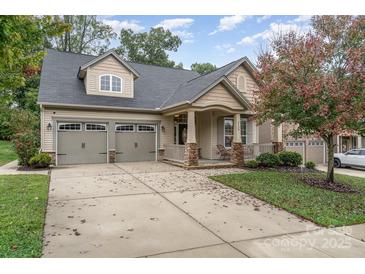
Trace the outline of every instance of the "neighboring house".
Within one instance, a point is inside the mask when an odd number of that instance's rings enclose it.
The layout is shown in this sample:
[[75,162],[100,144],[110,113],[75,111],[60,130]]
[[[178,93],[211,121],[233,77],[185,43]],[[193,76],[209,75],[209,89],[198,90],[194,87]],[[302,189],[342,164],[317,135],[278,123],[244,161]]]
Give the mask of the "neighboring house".
[[218,159],[217,145],[221,144],[227,148],[232,148],[231,162],[237,163],[241,161],[242,145],[255,149],[254,144],[263,143],[269,145],[280,140],[277,134],[271,134],[272,130],[269,123],[257,127],[252,111],[253,95],[256,85],[253,75],[255,68],[246,57],[230,63],[208,74],[200,75],[194,71],[141,64],[124,61],[113,50],[99,56],[93,56],[48,50],[43,62],[38,101],[41,107],[41,150],[51,154],[57,165],[85,163],[104,163],[166,159],[183,161],[188,165],[197,165],[198,158],[209,159]]
[[[283,124],[282,127],[283,145],[285,150],[295,151],[301,154],[304,162],[308,161],[312,161],[318,164],[327,163],[327,148],[325,143],[323,139],[313,136],[308,136],[296,139],[289,136],[288,134],[291,130],[293,126],[287,124]],[[360,148],[365,147],[365,137],[357,134],[351,135],[338,135],[334,137],[335,152],[342,153],[354,148]]]

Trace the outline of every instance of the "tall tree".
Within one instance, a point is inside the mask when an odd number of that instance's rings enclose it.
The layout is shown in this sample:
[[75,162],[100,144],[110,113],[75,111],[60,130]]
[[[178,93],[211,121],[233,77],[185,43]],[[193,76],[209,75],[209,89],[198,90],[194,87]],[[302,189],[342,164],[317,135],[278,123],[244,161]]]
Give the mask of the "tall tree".
[[365,118],[365,16],[317,16],[312,18],[313,31],[307,34],[302,35],[292,32],[275,37],[271,43],[271,50],[261,53],[258,59],[258,73],[259,87],[256,108],[260,121],[272,119],[276,125],[285,122],[297,125],[296,129],[291,132],[292,136],[312,135],[312,134],[322,137],[328,146],[328,162],[327,181],[334,182],[334,136],[343,132],[361,129]]
[[87,15],[66,15],[62,16],[53,16],[63,22],[70,25],[70,29],[61,36],[52,38],[49,42],[60,51],[90,54],[100,54],[107,50],[110,44],[110,39],[116,38],[116,34],[113,31],[112,27],[98,20],[97,16]]
[[195,63],[191,65],[191,69],[194,71],[198,72],[200,74],[204,74],[209,73],[217,69],[218,68],[214,65],[210,63]]
[[45,53],[43,50],[45,41],[49,37],[61,35],[69,27],[55,18],[48,16],[36,17],[38,16],[0,16],[0,95],[0,99],[7,100],[8,97],[7,90],[19,87],[25,85],[25,76],[37,70]]
[[150,32],[136,33],[129,29],[128,30],[124,29],[121,31],[120,38],[121,45],[115,50],[125,58],[131,61],[147,64],[151,64],[169,67],[175,67],[175,62],[169,59],[168,51],[172,51],[176,52],[182,42],[180,38],[169,31],[162,28],[151,28]]

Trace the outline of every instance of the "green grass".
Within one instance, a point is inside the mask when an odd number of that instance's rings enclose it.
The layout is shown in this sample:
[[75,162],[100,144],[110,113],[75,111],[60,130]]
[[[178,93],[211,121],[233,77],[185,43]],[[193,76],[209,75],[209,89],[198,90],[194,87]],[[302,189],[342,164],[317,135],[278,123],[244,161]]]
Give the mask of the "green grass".
[[[357,224],[365,222],[365,179],[342,175],[335,175],[336,180],[349,185],[360,192],[359,194],[339,193],[310,186],[302,182],[298,178],[299,176],[292,173],[269,171],[257,171],[238,174],[233,174],[218,176],[212,176],[211,178],[226,185],[251,195],[276,206],[303,217],[316,223],[325,226],[337,226]],[[311,176],[325,176],[321,173],[319,174],[311,174]]]
[[0,178],[0,257],[40,257],[42,250],[42,242],[43,230],[48,191],[48,184],[49,180],[47,175],[2,175]]
[[17,156],[14,150],[13,146],[11,142],[7,141],[0,140],[0,166],[17,159]]

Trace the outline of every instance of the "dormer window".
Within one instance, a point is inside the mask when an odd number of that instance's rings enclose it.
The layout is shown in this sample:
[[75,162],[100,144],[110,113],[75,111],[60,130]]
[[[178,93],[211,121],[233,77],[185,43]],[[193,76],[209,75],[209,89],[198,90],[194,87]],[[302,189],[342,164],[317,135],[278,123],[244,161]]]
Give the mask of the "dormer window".
[[120,77],[113,75],[101,75],[100,78],[100,91],[107,92],[122,92],[122,80]]

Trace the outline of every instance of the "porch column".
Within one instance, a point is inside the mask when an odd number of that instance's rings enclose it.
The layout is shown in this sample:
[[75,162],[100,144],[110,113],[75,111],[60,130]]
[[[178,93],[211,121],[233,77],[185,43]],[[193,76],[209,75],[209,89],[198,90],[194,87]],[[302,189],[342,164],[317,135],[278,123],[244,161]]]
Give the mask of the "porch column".
[[362,137],[363,136],[359,135],[357,137],[357,148],[362,148]]
[[273,152],[276,153],[277,153],[283,150],[282,130],[282,125],[278,125],[280,126],[274,126],[273,142]]
[[187,116],[187,141],[185,145],[185,149],[184,160],[185,165],[190,166],[198,165],[198,149],[196,141],[196,135],[195,116],[195,112],[193,111],[188,111]]
[[231,153],[231,162],[237,165],[242,165],[244,160],[243,153],[242,140],[241,135],[241,131],[240,114],[236,114],[234,115],[233,132],[232,150]]
[[337,153],[340,153],[341,151],[340,140],[340,136],[338,135],[337,134],[336,141],[337,146],[336,147]]

